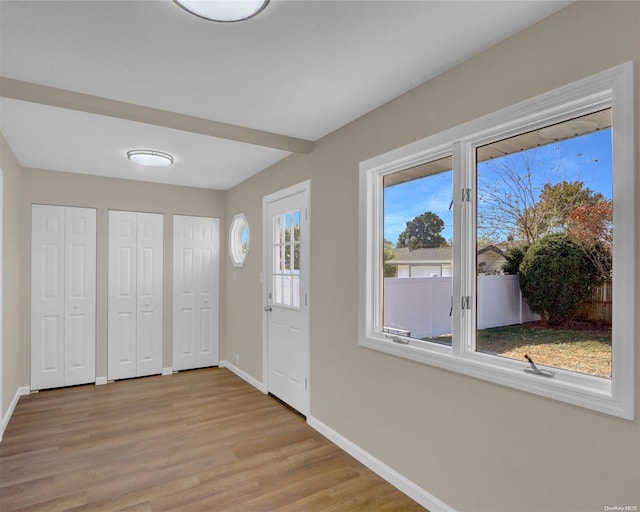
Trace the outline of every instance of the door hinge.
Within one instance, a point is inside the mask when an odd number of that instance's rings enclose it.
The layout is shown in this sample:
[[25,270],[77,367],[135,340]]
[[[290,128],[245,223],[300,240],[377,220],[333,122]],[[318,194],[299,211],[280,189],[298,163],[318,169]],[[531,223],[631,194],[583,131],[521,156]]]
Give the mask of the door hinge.
[[471,189],[469,188],[463,188],[462,190],[462,194],[461,201],[464,202],[470,202],[471,200]]
[[305,306],[309,305],[308,304],[308,296],[306,292],[305,294]]
[[308,388],[308,380],[309,379],[305,378],[305,390],[309,389]]
[[305,221],[308,221],[308,209],[305,208]]
[[461,299],[461,309],[464,310],[470,310],[471,308],[471,297],[469,296],[462,296]]

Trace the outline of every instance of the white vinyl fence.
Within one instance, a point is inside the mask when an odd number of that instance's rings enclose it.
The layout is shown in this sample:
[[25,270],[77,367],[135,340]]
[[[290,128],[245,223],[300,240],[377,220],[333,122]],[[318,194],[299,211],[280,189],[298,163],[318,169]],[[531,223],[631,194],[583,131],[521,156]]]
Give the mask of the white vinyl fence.
[[[407,332],[413,338],[424,338],[451,334],[452,277],[431,277],[429,278],[384,278],[384,327],[402,332]],[[540,319],[539,315],[532,312],[522,297],[517,275],[487,275],[479,274],[477,282],[477,325],[479,329],[518,324]]]

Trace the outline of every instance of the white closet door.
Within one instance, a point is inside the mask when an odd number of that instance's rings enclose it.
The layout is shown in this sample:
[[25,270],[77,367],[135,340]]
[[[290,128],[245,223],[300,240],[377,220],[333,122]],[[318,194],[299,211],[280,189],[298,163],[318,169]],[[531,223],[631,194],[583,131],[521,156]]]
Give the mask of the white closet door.
[[196,218],[195,224],[198,247],[196,267],[198,271],[197,289],[198,293],[197,302],[198,313],[197,344],[198,349],[197,362],[198,367],[216,366],[219,362],[219,340],[218,336],[219,330],[219,294],[218,290],[219,258],[219,219],[209,218]]
[[135,212],[109,211],[108,303],[108,380],[136,377],[136,352],[137,324],[136,320],[137,302],[137,264],[136,260],[137,244],[137,218]]
[[93,382],[95,377],[96,215],[95,209],[32,205],[31,323],[31,388],[35,390]]
[[95,331],[96,315],[96,209],[66,207],[65,212],[65,344],[64,350],[65,358],[65,385],[74,385],[95,381],[95,359],[96,337]]
[[63,207],[36,205],[32,205],[32,221],[31,314],[31,389],[36,390],[64,386],[64,326],[65,322],[64,273],[64,236],[65,216]]
[[108,311],[108,379],[113,380],[162,373],[162,269],[163,215],[118,211],[109,211],[109,286]]
[[174,261],[173,284],[173,370],[180,370],[196,367],[197,363],[195,321],[196,323],[197,297],[197,287],[195,248],[195,232],[193,223],[188,221],[191,217],[174,216]]
[[219,219],[175,215],[174,220],[174,263],[173,358],[173,369],[180,370],[218,365],[219,358]]
[[137,369],[136,376],[142,376],[162,373],[162,307],[163,229],[163,216],[159,214],[137,213],[137,220],[137,355]]

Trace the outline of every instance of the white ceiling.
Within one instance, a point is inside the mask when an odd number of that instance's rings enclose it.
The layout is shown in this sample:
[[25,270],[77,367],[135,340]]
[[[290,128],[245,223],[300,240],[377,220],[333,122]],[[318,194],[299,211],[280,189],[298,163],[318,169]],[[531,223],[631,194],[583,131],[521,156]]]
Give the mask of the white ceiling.
[[[170,122],[159,124],[131,113],[136,109],[114,102],[107,110],[95,108],[97,99],[75,94],[76,107],[62,108],[60,102],[42,101],[19,82],[0,88],[0,128],[22,166],[226,190],[290,154],[292,145],[316,140],[571,3],[567,1],[352,1],[272,0],[263,13],[243,23],[220,24],[194,17],[170,0],[142,1],[0,1],[0,76],[12,79],[155,109]],[[175,165],[161,170],[140,167],[126,160],[126,151],[135,148],[156,149],[174,154]],[[202,132],[200,120],[188,120],[187,127],[173,113],[199,118],[211,130]],[[298,145],[292,150],[309,151]]]

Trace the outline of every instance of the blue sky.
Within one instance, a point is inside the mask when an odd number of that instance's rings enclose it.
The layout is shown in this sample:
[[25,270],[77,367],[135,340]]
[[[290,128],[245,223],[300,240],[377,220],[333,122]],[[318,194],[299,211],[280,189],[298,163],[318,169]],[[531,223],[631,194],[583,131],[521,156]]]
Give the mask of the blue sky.
[[[505,164],[512,168],[522,167],[523,158],[528,158],[535,172],[533,185],[540,188],[545,182],[557,183],[563,181],[583,181],[584,187],[600,193],[608,199],[612,199],[611,146],[611,129],[605,129],[596,132],[484,162],[480,164],[480,173],[487,178],[500,167]],[[384,219],[385,239],[396,244],[399,234],[406,228],[406,222],[427,211],[431,211],[441,217],[445,224],[445,228],[441,234],[447,241],[452,238],[453,217],[449,207],[451,201],[452,171],[442,173],[386,188],[384,195]]]

